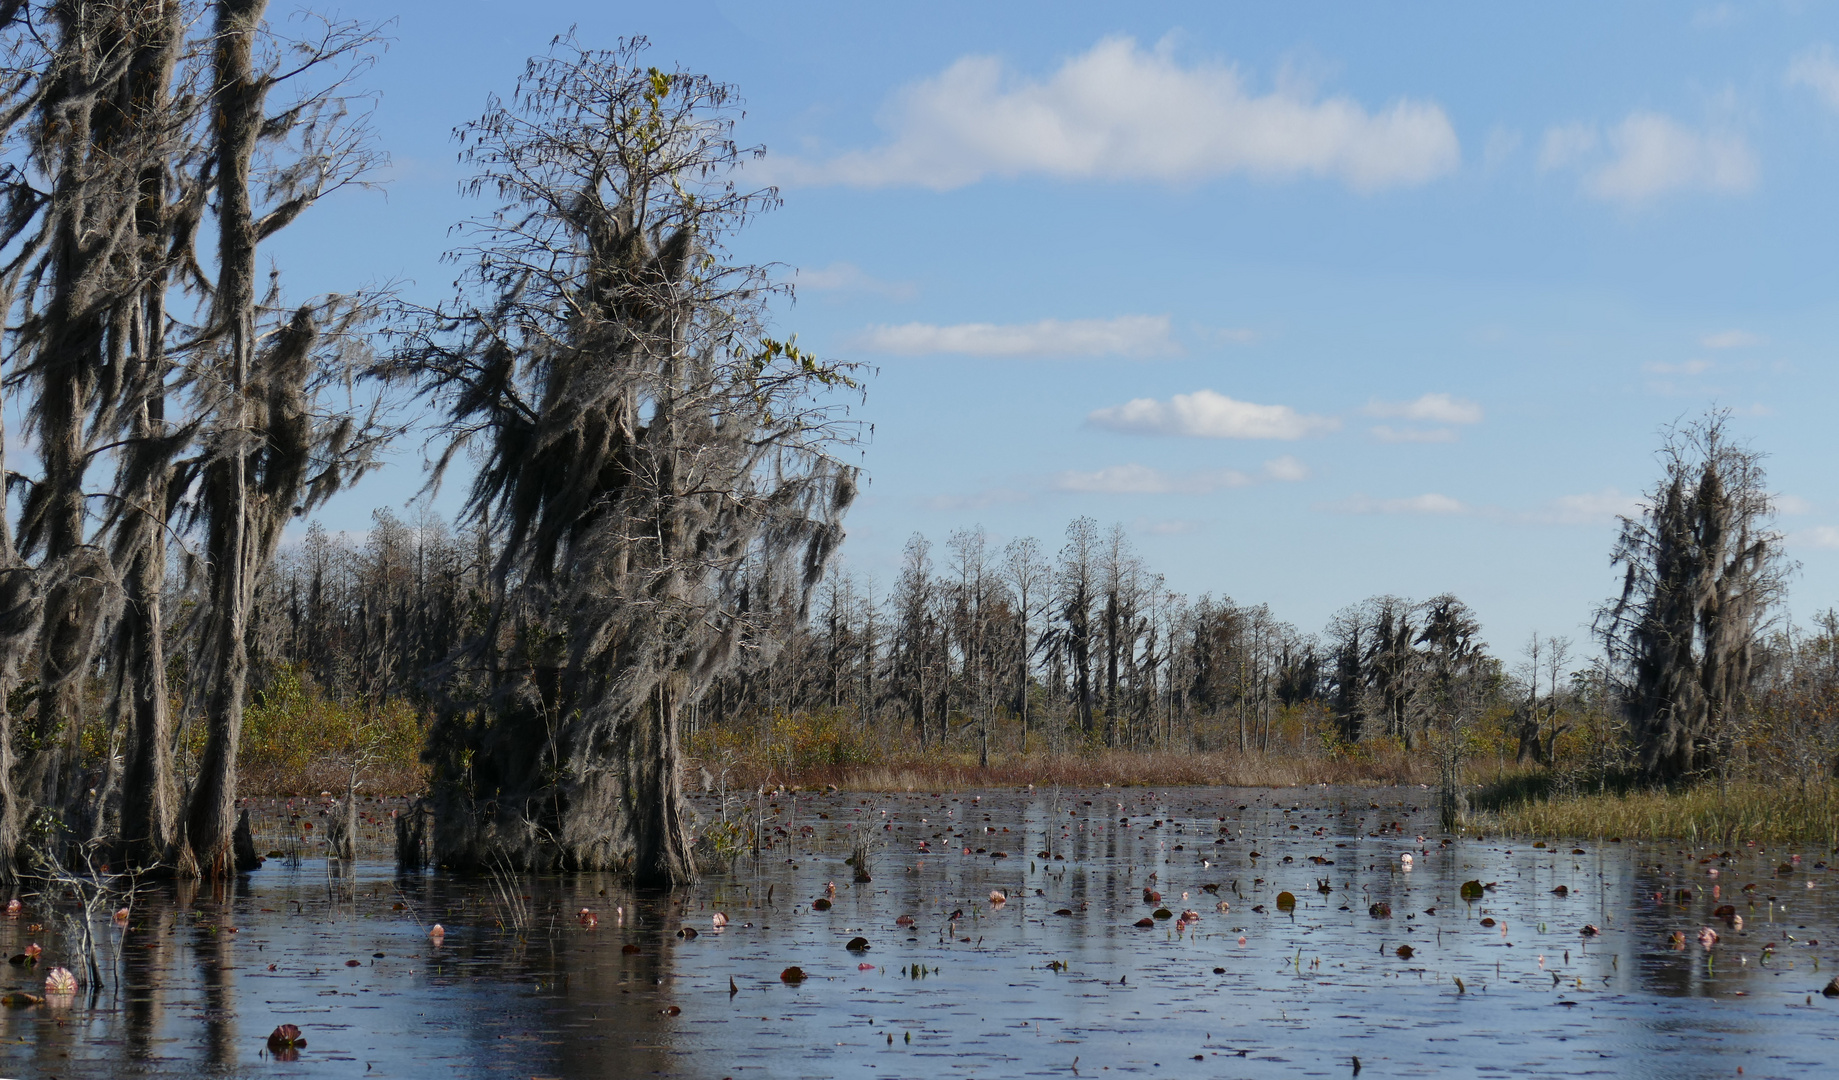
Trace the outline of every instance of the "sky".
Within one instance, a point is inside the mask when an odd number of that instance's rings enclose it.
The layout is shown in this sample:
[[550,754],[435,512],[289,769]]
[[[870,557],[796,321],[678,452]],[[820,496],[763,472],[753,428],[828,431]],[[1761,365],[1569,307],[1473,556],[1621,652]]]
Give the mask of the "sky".
[[[519,2],[372,0],[362,17],[389,17],[390,48],[361,79],[389,165],[377,190],[343,190],[268,247],[293,290],[320,292],[385,281],[428,303],[449,295],[451,225],[486,209],[461,197],[453,129],[510,89],[525,60],[570,26],[588,46],[644,34],[652,62],[733,83],[747,105],[737,135],[768,150],[743,181],[778,187],[784,202],[731,244],[738,258],[778,264],[797,292],[775,326],[824,356],[865,364],[864,495],[850,513],[847,568],[888,588],[908,537],[983,526],[997,543],[1032,534],[1053,552],[1077,515],[1120,524],[1173,591],[1263,604],[1307,632],[1366,596],[1458,594],[1476,610],[1495,652],[1514,656],[1533,632],[1586,640],[1591,613],[1619,584],[1608,558],[1617,523],[1654,481],[1663,428],[1717,406],[1765,461],[1796,575],[1789,614],[1800,621],[1839,601],[1839,485],[1833,465],[1839,152],[1839,3],[1264,4]],[[458,487],[422,499],[422,444],[409,439],[378,473],[324,509],[326,527],[362,532],[375,509],[454,511]]]

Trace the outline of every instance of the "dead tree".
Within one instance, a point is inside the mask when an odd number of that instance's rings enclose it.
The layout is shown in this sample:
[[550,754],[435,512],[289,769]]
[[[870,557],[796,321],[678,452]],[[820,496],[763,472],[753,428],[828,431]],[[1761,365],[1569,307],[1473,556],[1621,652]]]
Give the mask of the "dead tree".
[[1088,741],[1095,735],[1095,710],[1092,662],[1094,606],[1098,591],[1098,561],[1099,553],[1096,520],[1082,516],[1068,525],[1066,543],[1061,552],[1056,584],[1057,606],[1063,625],[1057,629],[1055,645],[1064,651],[1072,667],[1072,693],[1079,730]]
[[1015,600],[1014,617],[1017,646],[1013,653],[1014,675],[1012,706],[1019,720],[1022,750],[1026,750],[1030,724],[1030,676],[1034,654],[1039,646],[1039,637],[1033,631],[1048,602],[1052,571],[1042,554],[1039,542],[1032,537],[1024,537],[1010,542],[1005,548],[1003,565],[1008,587]]
[[490,637],[511,633],[516,608],[544,614],[550,636],[514,642],[521,673],[502,680],[493,699],[451,708],[437,726],[436,860],[461,868],[502,860],[525,867],[630,868],[642,886],[680,885],[695,876],[681,787],[680,716],[731,663],[751,624],[781,612],[803,617],[855,493],[855,472],[831,455],[842,429],[821,394],[854,386],[846,371],[765,334],[766,272],[726,260],[721,241],[777,196],[737,189],[732,172],[746,154],[732,141],[734,92],[703,76],[642,66],[643,39],[595,52],[564,38],[529,64],[512,97],[457,132],[478,172],[469,189],[498,200],[496,213],[473,227],[474,245],[462,253],[476,298],[432,314],[383,373],[417,382],[446,407],[451,440],[441,464],[471,445],[483,456],[468,506],[502,538]]

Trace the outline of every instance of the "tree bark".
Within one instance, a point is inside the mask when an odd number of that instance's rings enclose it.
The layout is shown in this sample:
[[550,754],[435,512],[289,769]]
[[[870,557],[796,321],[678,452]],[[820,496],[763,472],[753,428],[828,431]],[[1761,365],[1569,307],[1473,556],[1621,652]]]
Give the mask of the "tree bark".
[[181,874],[221,880],[236,870],[231,844],[235,821],[236,765],[248,675],[246,628],[256,566],[252,557],[248,391],[254,347],[256,230],[250,190],[251,164],[260,129],[265,88],[254,72],[253,46],[267,0],[218,0],[214,82],[220,262],[214,313],[223,341],[223,372],[227,395],[223,422],[226,438],[207,484],[214,502],[210,531],[211,586],[214,620],[209,648],[213,683],[208,694],[206,744],[186,815],[184,839],[177,863]]

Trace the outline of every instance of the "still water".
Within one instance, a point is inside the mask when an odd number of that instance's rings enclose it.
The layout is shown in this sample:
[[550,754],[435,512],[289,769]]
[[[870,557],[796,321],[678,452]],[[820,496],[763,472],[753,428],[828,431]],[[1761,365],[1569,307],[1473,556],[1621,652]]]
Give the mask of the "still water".
[[[348,867],[312,855],[317,806],[264,805],[264,846],[301,844],[306,857],[272,860],[231,895],[143,893],[123,928],[100,916],[102,985],[38,1005],[0,1009],[0,1074],[7,1077],[228,1076],[695,1077],[1354,1076],[1423,1074],[1802,1077],[1839,1067],[1839,1000],[1820,993],[1839,970],[1839,905],[1827,852],[1548,838],[1443,838],[1421,789],[1131,789],[803,795],[759,799],[767,848],[676,896],[636,898],[611,876],[474,879],[396,874],[382,857]],[[30,896],[18,917],[0,917],[0,945],[9,957],[40,943],[42,963],[0,968],[0,984],[42,995],[45,969],[59,962],[82,974],[56,904]],[[871,883],[857,885],[844,861],[861,834],[876,841]],[[276,1056],[265,1042],[279,1024],[297,1024],[306,1047]],[[380,805],[369,851],[381,856],[388,814]],[[718,799],[697,800],[703,815],[721,816]],[[1465,901],[1465,881],[1489,887]]]

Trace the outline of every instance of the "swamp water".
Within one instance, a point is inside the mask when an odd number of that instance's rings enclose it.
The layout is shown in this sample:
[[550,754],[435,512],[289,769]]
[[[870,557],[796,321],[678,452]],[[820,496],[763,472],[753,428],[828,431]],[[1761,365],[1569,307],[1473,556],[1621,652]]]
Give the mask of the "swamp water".
[[[674,897],[635,897],[611,876],[460,879],[395,873],[381,857],[346,868],[319,858],[275,859],[226,897],[142,893],[124,930],[100,914],[101,989],[0,1012],[0,1074],[7,1077],[234,1076],[682,1077],[1353,1076],[1421,1075],[1806,1076],[1839,1066],[1839,1001],[1820,994],[1839,969],[1839,898],[1829,852],[1622,842],[1442,839],[1423,789],[1133,790],[801,795],[764,800],[766,850]],[[58,962],[83,975],[63,918],[75,901],[27,897],[22,914],[0,918],[0,946],[9,957],[39,942],[43,963],[0,968],[4,988],[42,994],[45,969]],[[269,804],[259,844],[294,845],[317,816]],[[876,841],[871,884],[855,884],[845,860],[860,834]],[[271,1054],[268,1032],[293,1023],[306,1048]],[[379,813],[368,848],[380,856],[388,814]],[[1490,886],[1465,901],[1465,881]]]

